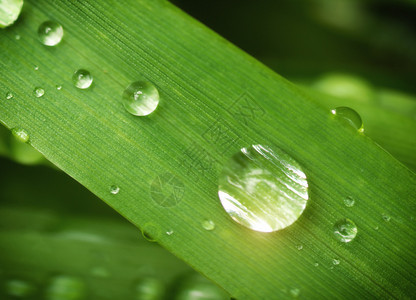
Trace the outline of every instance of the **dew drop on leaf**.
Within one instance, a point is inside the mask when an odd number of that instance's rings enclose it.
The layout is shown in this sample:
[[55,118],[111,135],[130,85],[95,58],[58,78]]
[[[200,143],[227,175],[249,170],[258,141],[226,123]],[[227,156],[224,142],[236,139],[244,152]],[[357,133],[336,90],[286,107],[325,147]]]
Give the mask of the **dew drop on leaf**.
[[357,227],[353,221],[349,219],[345,218],[346,219],[342,219],[335,223],[334,227],[333,232],[335,236],[338,241],[346,243],[350,242],[356,237],[357,233]]
[[122,101],[125,108],[130,114],[137,116],[145,116],[151,114],[157,107],[159,103],[159,93],[156,87],[152,83],[144,81],[138,81],[130,84],[124,91],[122,97]]
[[12,131],[12,135],[17,139],[20,141],[25,143],[29,141],[29,135],[24,129],[20,128],[13,128]]
[[344,205],[347,207],[353,207],[355,205],[355,201],[353,197],[349,196],[345,198],[344,201]]
[[38,31],[38,37],[41,43],[47,46],[54,46],[60,43],[63,37],[64,31],[63,32],[63,28],[59,23],[52,21],[46,21],[39,26]]
[[35,97],[39,98],[43,96],[45,93],[44,89],[40,87],[36,87],[33,92],[33,93],[35,96]]
[[332,114],[342,121],[355,129],[360,133],[364,132],[364,129],[362,120],[359,114],[354,110],[348,107],[338,107],[330,111]]
[[202,226],[205,230],[210,231],[214,230],[215,228],[215,223],[211,220],[205,220],[202,222]]
[[8,99],[8,100],[12,98],[13,98],[13,94],[11,92],[7,92],[6,95],[6,99]]
[[15,22],[19,16],[22,9],[23,4],[23,0],[4,0],[0,1],[0,28],[6,27],[9,26]]
[[119,193],[120,189],[117,185],[114,185],[110,186],[110,193],[114,195],[115,195]]
[[304,210],[309,199],[307,178],[300,165],[295,159],[280,149],[259,145],[252,145],[236,153],[225,165],[219,179],[219,197],[223,207],[233,220],[253,230],[263,232],[273,232],[287,227],[297,221]]
[[340,260],[338,259],[333,259],[332,261],[333,265],[339,265],[340,264]]
[[90,87],[93,81],[93,78],[89,71],[88,71],[84,69],[79,69],[73,74],[72,79],[73,82],[75,86],[76,87],[80,89],[86,89]]

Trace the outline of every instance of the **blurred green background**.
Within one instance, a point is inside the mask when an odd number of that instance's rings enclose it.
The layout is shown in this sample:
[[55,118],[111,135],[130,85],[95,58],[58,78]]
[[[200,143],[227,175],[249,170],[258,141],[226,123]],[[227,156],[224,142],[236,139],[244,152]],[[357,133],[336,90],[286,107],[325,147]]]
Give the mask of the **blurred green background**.
[[[413,95],[416,94],[416,2],[409,0],[272,0],[268,1],[236,0],[174,0],[172,2],[283,76],[310,92],[322,94],[320,105],[327,108],[340,104],[354,107],[363,116],[366,133],[410,168],[415,169],[416,132],[412,130],[404,132],[399,128],[416,128],[416,103]],[[39,153],[16,139],[5,128],[0,127],[0,269],[0,299],[230,299],[227,294],[156,244],[145,240],[140,231],[80,185],[46,161]]]

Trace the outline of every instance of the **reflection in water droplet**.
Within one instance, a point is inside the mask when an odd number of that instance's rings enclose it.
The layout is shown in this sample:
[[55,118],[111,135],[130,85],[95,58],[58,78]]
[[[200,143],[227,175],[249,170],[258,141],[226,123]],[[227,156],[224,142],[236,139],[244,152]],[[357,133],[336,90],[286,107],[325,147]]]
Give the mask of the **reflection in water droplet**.
[[244,148],[232,157],[224,167],[219,179],[219,197],[226,212],[237,222],[253,230],[263,232],[270,232],[282,229],[294,223],[304,211],[308,198],[308,184],[306,176],[298,162],[280,149],[267,147],[260,145],[253,145],[250,147]]
[[93,78],[89,71],[82,69],[78,69],[73,75],[72,79],[75,86],[80,89],[86,89],[90,87],[93,81]]
[[85,299],[86,289],[85,283],[80,279],[75,277],[62,275],[58,276],[52,278],[48,287],[46,291],[46,299],[51,300],[72,300]]
[[290,290],[290,295],[295,298],[297,298],[300,294],[300,289],[296,288],[294,288]]
[[62,89],[62,85],[57,85],[56,88],[58,91]]
[[122,98],[123,104],[126,110],[133,115],[138,116],[145,116],[151,114],[157,107],[159,103],[159,93],[156,87],[152,83],[143,81],[138,81],[132,83],[127,87],[123,93]]
[[155,278],[146,278],[139,280],[134,286],[134,299],[139,300],[159,300],[163,299],[163,295],[165,290],[163,283],[159,280]]
[[351,242],[356,236],[357,234],[357,228],[355,224],[352,220],[348,219],[340,219],[334,226],[334,231],[333,231],[336,238],[338,240],[345,243]]
[[6,95],[6,99],[8,99],[8,100],[12,98],[13,98],[13,94],[11,92],[7,92]]
[[340,260],[338,259],[333,259],[332,263],[333,261],[333,265],[339,265],[340,264]]
[[338,107],[335,109],[331,110],[331,113],[351,126],[361,133],[364,132],[364,129],[362,120],[359,114],[354,110],[348,107]]
[[215,228],[215,223],[211,220],[205,220],[202,222],[202,226],[205,230],[210,231],[214,230]]
[[36,97],[39,98],[43,96],[45,92],[43,88],[40,87],[36,87],[33,92]]
[[303,249],[303,245],[299,244],[300,245],[296,245],[296,249],[298,250],[302,250]]
[[47,46],[54,46],[60,43],[64,34],[62,26],[58,23],[53,21],[46,21],[39,26],[38,31],[38,36],[41,43]]
[[119,193],[120,189],[117,185],[114,185],[110,186],[110,193],[114,195],[115,195]]
[[18,298],[24,298],[29,296],[34,293],[35,289],[34,285],[25,281],[16,279],[12,280],[6,281],[5,285],[6,293],[10,296]]
[[391,218],[389,215],[383,214],[382,217],[384,221],[388,222],[392,219]]
[[345,206],[349,207],[353,207],[355,204],[355,200],[350,196],[349,196],[345,198],[344,201]]
[[29,141],[29,135],[24,129],[20,128],[13,128],[12,131],[12,135],[18,139],[20,141],[25,143]]
[[35,71],[38,71],[39,69],[38,65],[37,67],[36,65],[34,68]]

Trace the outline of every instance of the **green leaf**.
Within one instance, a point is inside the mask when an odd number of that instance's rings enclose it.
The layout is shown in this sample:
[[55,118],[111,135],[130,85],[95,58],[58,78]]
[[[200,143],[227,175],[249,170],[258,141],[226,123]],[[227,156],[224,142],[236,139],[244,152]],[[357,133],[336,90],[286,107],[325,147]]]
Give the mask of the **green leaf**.
[[[415,248],[416,234],[414,222],[416,176],[369,138],[352,131],[312,101],[299,89],[167,2],[162,0],[84,1],[28,1],[25,13],[17,25],[5,30],[0,37],[0,48],[2,52],[0,93],[13,92],[13,100],[2,99],[0,103],[0,120],[9,128],[24,128],[30,137],[29,142],[55,164],[86,187],[163,246],[239,299],[268,299],[298,296],[306,298],[369,298],[410,297],[415,289]],[[302,165],[308,177],[310,200],[300,219],[285,229],[272,233],[261,233],[249,230],[231,220],[222,208],[217,195],[219,173],[232,155],[253,143],[281,148]],[[158,109],[147,117],[136,117],[126,112],[121,101],[122,92],[130,83],[146,79],[159,89],[160,101]],[[46,47],[37,41],[37,27],[46,20],[58,21],[64,28],[64,38],[58,46]],[[352,220],[358,227],[357,237],[350,243],[340,243],[333,232],[333,226],[344,217]],[[92,86],[85,90],[75,89],[70,78],[80,68],[88,70],[94,78]],[[174,189],[168,191],[158,184],[165,179],[175,181]],[[207,219],[216,223],[215,230],[206,231],[201,224]],[[35,87],[42,87],[46,93],[39,99],[32,94]],[[353,197],[356,203],[352,208],[344,205],[345,197]],[[160,202],[160,191],[170,197],[170,202]],[[117,194],[109,192],[113,184],[121,188]],[[20,41],[14,38],[15,33],[21,35]],[[175,234],[167,235],[166,230],[173,230]]]

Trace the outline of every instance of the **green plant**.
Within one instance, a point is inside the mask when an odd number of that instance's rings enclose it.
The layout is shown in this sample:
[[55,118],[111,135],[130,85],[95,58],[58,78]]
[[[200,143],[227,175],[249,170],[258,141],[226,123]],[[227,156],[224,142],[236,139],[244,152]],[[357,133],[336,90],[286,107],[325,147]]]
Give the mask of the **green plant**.
[[[0,48],[2,52],[0,89],[3,94],[12,93],[14,98],[0,100],[0,120],[6,127],[23,129],[29,136],[28,142],[54,164],[74,178],[143,231],[145,236],[154,240],[239,299],[299,297],[311,298],[330,297],[410,297],[415,287],[414,249],[416,234],[414,228],[415,174],[366,136],[352,130],[315,102],[324,102],[317,95],[285,80],[166,1],[56,1],[41,1],[25,2],[24,11],[15,25],[4,30],[0,37]],[[284,230],[272,233],[261,233],[249,230],[232,221],[218,202],[218,178],[223,166],[235,152],[252,144],[262,144],[281,148],[302,165],[308,178],[310,201],[300,219]],[[160,103],[156,111],[147,117],[132,116],[122,107],[121,96],[128,84],[140,80],[152,82],[159,89]],[[48,48],[37,41],[37,26],[48,20],[55,20],[64,27],[64,38],[58,46]],[[342,218],[352,219],[358,227],[357,237],[350,243],[340,243],[334,234],[334,225]],[[160,191],[158,180],[175,178],[180,195],[167,205],[152,194]],[[94,78],[92,86],[84,91],[72,85],[72,73],[81,68],[88,70]],[[392,148],[414,167],[414,154],[392,144]],[[405,117],[385,111],[385,119],[401,120]],[[414,120],[406,119],[403,130],[414,131]],[[215,230],[205,230],[203,220],[215,222]],[[356,200],[354,207],[347,207],[343,202],[348,196]],[[32,93],[37,86],[45,90],[44,96],[36,97]],[[409,136],[404,133],[400,139],[405,144]],[[4,240],[9,243],[15,238],[6,236]],[[371,106],[359,105],[368,112]]]

